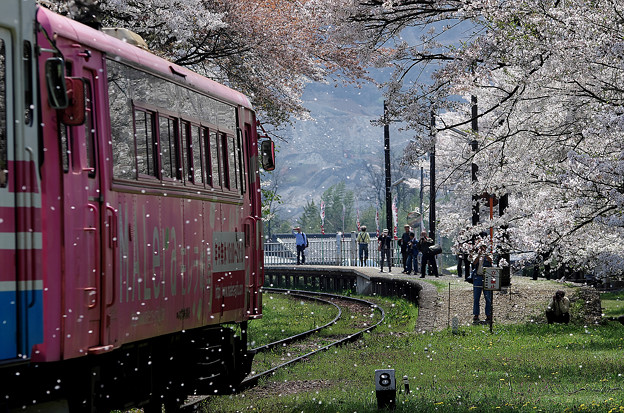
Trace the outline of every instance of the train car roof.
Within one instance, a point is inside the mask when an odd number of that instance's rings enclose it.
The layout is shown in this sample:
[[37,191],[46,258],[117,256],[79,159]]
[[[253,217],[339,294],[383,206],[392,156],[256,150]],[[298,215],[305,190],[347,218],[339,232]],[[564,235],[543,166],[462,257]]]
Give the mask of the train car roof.
[[137,64],[153,73],[200,91],[230,103],[252,109],[252,106],[247,96],[226,86],[198,74],[184,67],[177,65],[138,47],[94,29],[78,22],[57,14],[43,7],[38,7],[37,20],[51,34],[56,33],[60,36],[70,39],[103,52],[110,57],[119,57],[124,62]]

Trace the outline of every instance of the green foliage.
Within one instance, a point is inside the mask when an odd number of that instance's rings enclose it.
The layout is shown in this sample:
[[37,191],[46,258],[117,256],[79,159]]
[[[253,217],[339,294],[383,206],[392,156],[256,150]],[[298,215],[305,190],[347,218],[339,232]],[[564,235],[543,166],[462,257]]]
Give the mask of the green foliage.
[[298,221],[299,225],[304,232],[320,232],[321,219],[320,216],[320,208],[312,201],[308,200],[303,212],[301,216]]
[[[376,213],[377,209],[372,206],[360,211],[360,221],[361,225],[366,225],[368,233],[374,233],[376,230]],[[383,229],[384,209],[379,209],[379,215],[380,227],[381,225],[380,231]]]
[[[341,182],[330,187],[322,194],[321,198],[325,203],[325,223],[324,227],[326,232],[333,232],[344,231],[348,232],[355,229],[355,223],[353,211],[354,197],[353,191],[345,189],[345,182]],[[344,219],[344,229],[343,226],[343,217]]]

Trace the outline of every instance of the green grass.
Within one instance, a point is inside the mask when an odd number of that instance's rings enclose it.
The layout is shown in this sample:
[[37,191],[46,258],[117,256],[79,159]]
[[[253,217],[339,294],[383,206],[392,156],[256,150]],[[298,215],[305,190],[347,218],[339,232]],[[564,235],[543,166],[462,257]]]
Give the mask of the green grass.
[[249,336],[250,347],[258,347],[283,338],[288,337],[325,324],[334,319],[338,313],[337,309],[333,306],[312,301],[292,298],[283,294],[273,293],[264,293],[263,300],[263,316],[261,320],[252,322],[248,332]]
[[[487,326],[460,327],[460,334],[454,335],[448,330],[425,334],[414,333],[417,309],[404,301],[375,297],[385,310],[387,318],[383,325],[356,342],[319,354],[310,362],[293,365],[287,370],[279,372],[256,388],[241,394],[215,397],[204,407],[211,412],[378,412],[373,378],[375,369],[395,368],[398,390],[402,389],[402,376],[408,376],[412,394],[397,393],[397,412],[467,412],[471,411],[534,412],[592,411],[597,412],[624,412],[624,327],[619,323],[591,326],[576,324],[563,325],[531,324],[495,326],[492,334]],[[257,327],[250,323],[250,334]]]
[[609,317],[615,317],[619,316],[624,315],[624,294],[623,290],[618,292],[602,293],[601,296],[601,303],[603,311],[604,316]]
[[436,291],[439,292],[447,290],[449,286],[448,282],[440,281],[433,279],[429,278],[429,279],[426,278],[422,280],[435,286],[436,287]]

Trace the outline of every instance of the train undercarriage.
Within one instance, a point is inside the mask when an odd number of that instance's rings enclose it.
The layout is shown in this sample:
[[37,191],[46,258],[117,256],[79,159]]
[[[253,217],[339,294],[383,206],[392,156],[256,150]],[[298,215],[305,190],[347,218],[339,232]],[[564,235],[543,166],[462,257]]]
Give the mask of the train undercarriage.
[[206,395],[231,393],[250,371],[253,354],[247,350],[246,323],[242,323],[237,334],[233,328],[221,326],[196,329],[127,345],[106,354],[92,355],[70,361],[55,363],[26,363],[11,367],[10,376],[16,378],[2,387],[3,398],[0,402],[0,412],[68,412],[108,413],[112,410],[141,407],[145,413],[160,412],[163,405],[168,413],[178,411],[189,395]]

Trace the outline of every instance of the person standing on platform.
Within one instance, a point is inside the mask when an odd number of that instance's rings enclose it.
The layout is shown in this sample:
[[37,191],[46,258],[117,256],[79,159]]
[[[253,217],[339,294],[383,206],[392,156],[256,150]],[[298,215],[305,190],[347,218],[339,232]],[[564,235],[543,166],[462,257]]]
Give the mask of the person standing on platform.
[[305,250],[308,246],[308,242],[306,234],[302,232],[300,227],[296,227],[291,231],[295,237],[296,248],[297,252],[297,265],[305,264]]
[[388,268],[388,272],[391,273],[391,266],[392,268],[391,259],[391,238],[388,234],[388,229],[384,229],[378,240],[378,249],[381,254],[380,260],[381,270],[380,272],[383,272],[384,262],[384,258],[386,259]]
[[365,266],[368,259],[368,249],[370,241],[370,234],[366,231],[367,227],[364,225],[361,226],[361,231],[356,238],[358,244],[359,256],[360,266]]
[[401,237],[398,241],[398,245],[400,246],[400,250],[402,257],[403,271],[401,272],[406,273],[407,271],[407,261],[410,254],[408,250],[408,244],[410,241],[410,226],[406,224],[404,227],[404,232]]
[[416,240],[415,235],[412,231],[410,234],[410,240],[408,244],[408,254],[406,268],[405,274],[411,275],[412,268],[415,276],[418,272],[418,263],[419,243],[417,239]]
[[429,267],[429,274],[438,277],[438,271],[437,264],[435,258],[435,254],[432,253],[429,248],[434,245],[433,239],[429,238],[426,231],[422,231],[421,236],[419,240],[419,249],[422,254],[421,265],[421,274],[420,278],[425,278],[427,267]]

